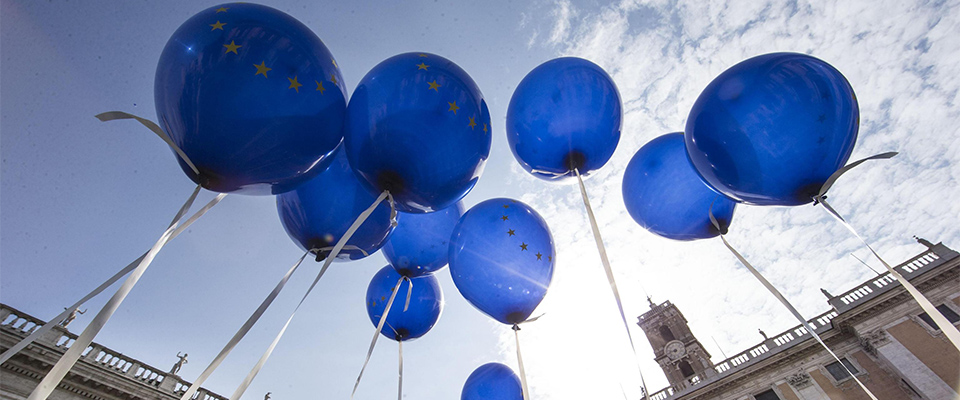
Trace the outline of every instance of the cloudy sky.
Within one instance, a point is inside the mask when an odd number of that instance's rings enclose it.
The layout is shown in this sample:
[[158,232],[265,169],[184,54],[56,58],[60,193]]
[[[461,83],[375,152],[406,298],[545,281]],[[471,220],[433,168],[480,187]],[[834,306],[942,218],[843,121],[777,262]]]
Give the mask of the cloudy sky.
[[[549,223],[558,249],[555,278],[539,312],[546,315],[520,332],[528,376],[535,399],[622,398],[621,387],[633,399],[639,394],[636,368],[603,273],[576,185],[551,185],[526,174],[511,156],[503,134],[506,106],[517,83],[535,66],[556,56],[583,56],[609,71],[620,90],[625,112],[622,139],[612,160],[586,181],[631,323],[648,308],[645,297],[676,303],[716,363],[761,341],[757,328],[773,336],[797,323],[717,241],[675,242],[648,234],[628,217],[620,196],[621,175],[632,154],[651,138],[683,128],[690,107],[706,84],[725,69],[751,56],[778,51],[806,52],[832,64],[850,80],[860,102],[861,128],[853,159],[887,151],[901,152],[894,160],[872,162],[849,173],[831,191],[831,202],[893,264],[923,251],[912,235],[960,248],[960,145],[957,97],[960,87],[959,2],[847,1],[843,2],[589,1],[479,2],[464,4],[430,1],[397,3],[276,1],[266,3],[289,13],[313,29],[337,58],[349,90],[379,61],[403,51],[429,51],[454,60],[476,79],[490,106],[495,144],[483,178],[465,200],[467,207],[491,197],[509,196],[530,203]],[[180,23],[212,3],[2,2],[0,72],[0,169],[0,301],[44,319],[51,318],[150,247],[193,187],[160,140],[130,122],[99,123],[92,115],[118,109],[154,119],[153,76],[162,46]],[[301,253],[281,229],[272,197],[230,197],[166,247],[96,341],[165,370],[179,350],[191,354],[180,376],[193,380]],[[273,399],[348,397],[373,330],[362,305],[366,283],[386,261],[377,253],[364,261],[334,265],[297,317],[274,354],[245,397],[258,398],[270,390]],[[856,240],[819,207],[739,207],[728,237],[807,317],[829,309],[819,288],[838,294],[874,274],[850,253],[881,269]],[[516,366],[512,332],[474,309],[459,296],[446,270],[439,273],[447,305],[435,330],[404,347],[406,398],[455,398],[472,369],[491,360]],[[271,310],[204,386],[229,396],[275,334],[320,266],[310,262],[297,274]],[[396,387],[396,345],[382,338],[358,392],[358,399],[391,397]],[[639,328],[633,327],[641,368],[651,392],[667,385]],[[92,317],[92,311],[70,326],[78,333]],[[95,312],[107,299],[105,294],[85,306]]]

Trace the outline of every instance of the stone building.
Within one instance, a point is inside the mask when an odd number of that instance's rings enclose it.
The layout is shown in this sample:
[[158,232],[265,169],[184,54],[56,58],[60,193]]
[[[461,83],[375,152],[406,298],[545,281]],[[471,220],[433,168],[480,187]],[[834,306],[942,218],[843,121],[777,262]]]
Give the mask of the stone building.
[[[83,353],[81,358],[49,397],[50,400],[137,400],[178,400],[191,384],[183,380],[173,372],[167,372],[96,343],[92,343]],[[75,341],[78,336],[58,325],[27,347],[0,365],[0,400],[22,400],[27,398],[45,375]],[[4,304],[0,304],[0,351],[5,351],[46,323],[36,318]],[[226,400],[225,397],[201,388],[192,399],[196,400]]]
[[[639,317],[639,323],[655,352],[655,359],[664,371],[671,386],[651,394],[651,400],[681,400],[706,399],[729,400],[869,400],[868,396],[837,361],[800,325],[774,335],[738,354],[716,363],[691,331],[684,316],[676,306],[667,301],[661,304],[650,303],[651,309]],[[849,370],[880,400],[920,399],[933,400],[960,400],[960,354],[918,304],[889,274],[885,272],[835,297],[824,291],[831,309],[809,321],[826,344],[838,355]],[[934,245],[919,238],[929,249],[894,268],[923,293],[952,324],[960,326],[960,254],[942,244]]]

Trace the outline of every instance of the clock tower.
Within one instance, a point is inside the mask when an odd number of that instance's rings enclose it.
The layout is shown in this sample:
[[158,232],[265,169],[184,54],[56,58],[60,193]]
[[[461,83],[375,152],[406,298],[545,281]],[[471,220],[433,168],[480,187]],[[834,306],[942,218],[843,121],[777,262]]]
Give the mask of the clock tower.
[[685,318],[675,305],[668,301],[656,305],[648,298],[651,310],[638,317],[638,324],[644,331],[648,340],[654,351],[655,359],[663,370],[671,386],[688,386],[684,382],[695,384],[715,374],[710,356],[690,330]]

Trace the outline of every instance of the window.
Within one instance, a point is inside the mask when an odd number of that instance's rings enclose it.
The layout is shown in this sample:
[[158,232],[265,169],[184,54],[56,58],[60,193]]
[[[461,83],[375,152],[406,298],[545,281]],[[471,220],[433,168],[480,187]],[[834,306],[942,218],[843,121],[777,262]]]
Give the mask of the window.
[[754,395],[755,400],[780,400],[780,398],[772,388],[768,390]]
[[696,374],[695,373],[695,372],[687,361],[681,361],[678,365],[678,367],[682,375],[686,378],[688,378]]
[[[949,322],[954,324],[960,321],[960,315],[944,304],[939,305],[935,307]],[[940,329],[939,327],[928,314],[924,312],[917,316],[931,327],[936,330]]]
[[668,326],[664,325],[661,325],[658,330],[662,338],[665,342],[669,342],[675,340],[676,340],[674,335]]
[[847,379],[851,377],[851,376],[847,371],[843,366],[845,366],[851,372],[854,374],[858,374],[859,372],[857,368],[848,360],[845,358],[841,358],[843,365],[841,366],[840,362],[834,362],[825,366],[826,370],[831,374],[835,381],[840,382]]

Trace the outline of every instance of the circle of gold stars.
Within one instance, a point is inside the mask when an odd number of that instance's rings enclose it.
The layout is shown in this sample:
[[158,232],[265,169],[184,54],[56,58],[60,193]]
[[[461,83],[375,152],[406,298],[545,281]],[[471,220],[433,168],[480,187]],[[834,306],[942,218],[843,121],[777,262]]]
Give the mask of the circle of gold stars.
[[[522,240],[518,246],[521,252],[528,251],[533,251],[527,247],[531,245],[523,241]],[[539,251],[532,255],[534,255],[537,261],[543,261],[544,254]],[[507,228],[506,234],[510,237],[516,236],[517,234],[516,230]],[[509,216],[503,213],[500,217],[501,221],[510,221]],[[552,255],[546,255],[547,262],[552,262]],[[510,208],[510,204],[503,204],[504,211]]]
[[[419,53],[418,54],[419,64],[414,64],[417,68],[413,73],[418,73],[421,71],[425,71],[430,72],[430,65],[425,62],[429,60],[429,54]],[[454,116],[458,116],[458,111],[462,110],[455,100],[446,102],[448,107],[446,111],[448,112],[452,112]],[[426,82],[428,86],[425,90],[432,90],[436,93],[440,94],[439,90],[442,86],[435,78],[431,81]],[[470,128],[471,131],[475,131],[478,124],[477,120],[477,115],[473,113],[473,116],[468,116],[466,126]],[[489,130],[487,123],[482,123],[482,132],[486,134]],[[420,59],[427,59],[425,60],[419,60]]]

